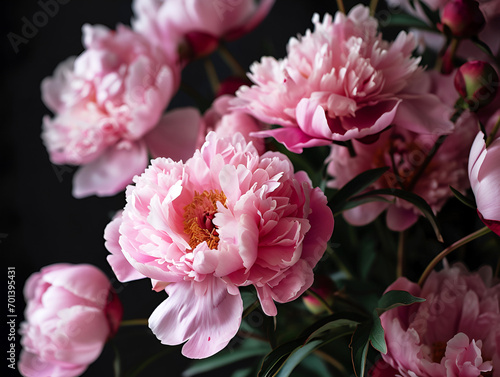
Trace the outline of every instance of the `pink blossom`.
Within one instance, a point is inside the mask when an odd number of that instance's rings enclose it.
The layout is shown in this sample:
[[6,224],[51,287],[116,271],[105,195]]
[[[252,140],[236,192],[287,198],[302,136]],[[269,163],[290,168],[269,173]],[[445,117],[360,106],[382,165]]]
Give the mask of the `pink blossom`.
[[[458,119],[455,132],[448,136],[419,178],[414,180],[426,157],[438,139],[437,135],[420,134],[401,128],[398,122],[389,130],[381,134],[377,141],[369,145],[353,140],[353,146],[357,156],[351,157],[347,148],[334,144],[328,159],[328,172],[334,179],[328,183],[330,187],[340,188],[356,176],[366,170],[383,167],[390,167],[389,171],[373,184],[369,189],[402,189],[411,191],[420,196],[427,202],[436,214],[452,195],[449,185],[462,192],[469,187],[467,175],[468,152],[472,143],[476,128],[475,118],[467,111]],[[369,223],[385,210],[387,210],[386,222],[389,228],[396,231],[407,229],[417,221],[422,212],[407,201],[387,197],[393,202],[371,202],[343,212],[344,218],[352,225],[364,225]],[[454,92],[453,76],[444,76],[431,73],[423,76],[420,82],[421,87],[447,101],[449,105],[445,113],[435,115],[450,117],[454,111],[452,105],[458,95]],[[433,116],[433,109],[429,109],[428,113]]]
[[[256,84],[251,87],[242,86],[236,94],[239,98],[238,105],[262,121],[283,127],[261,132],[261,136],[271,136],[283,144],[292,152],[301,153],[303,148],[331,144],[332,140],[343,141],[362,138],[381,132],[396,120],[401,126],[411,130],[430,133],[448,133],[454,126],[446,119],[436,124],[436,119],[427,119],[423,110],[432,107],[438,111],[444,106],[435,95],[407,91],[408,83],[419,82],[422,71],[418,64],[420,59],[411,57],[416,43],[412,35],[401,32],[393,43],[384,41],[377,29],[378,25],[376,19],[369,16],[368,8],[358,4],[346,15],[338,11],[334,19],[327,14],[321,23],[317,14],[312,18],[316,29],[297,39],[291,38],[288,44],[288,54],[285,59],[277,60],[271,57],[263,57],[260,62],[252,65],[249,77]],[[415,122],[415,117],[427,120]]]
[[199,139],[199,148],[203,144],[206,134],[211,131],[215,131],[220,137],[229,137],[237,132],[241,133],[247,141],[252,141],[259,154],[265,153],[265,144],[263,139],[250,136],[251,134],[262,130],[264,126],[262,123],[250,115],[240,110],[235,110],[231,109],[230,103],[235,97],[231,95],[224,95],[215,99],[210,109],[207,110],[204,115],[204,128],[201,133]]
[[191,54],[196,55],[210,53],[217,45],[219,39],[233,40],[240,37],[255,28],[266,16],[274,3],[274,0],[241,0],[237,1],[223,0],[208,1],[204,0],[134,0],[133,5],[134,12],[136,17],[132,23],[135,30],[143,34],[170,53],[176,53],[180,49],[186,47],[191,50]]
[[25,284],[24,293],[27,304],[25,315],[25,322],[21,323],[22,345],[23,349],[20,356],[19,369],[22,375],[28,377],[69,377],[81,375],[99,356],[107,339],[116,333],[122,316],[122,306],[107,277],[98,269],[91,265],[54,264],[44,267],[41,271],[30,276]]
[[[479,132],[476,137],[470,151],[468,170],[470,183],[476,200],[477,210],[482,221],[491,229],[496,233],[500,235],[500,170],[498,163],[500,156],[500,137],[495,137],[492,143],[486,148],[483,132]],[[495,115],[491,117],[486,127],[490,133],[494,125],[500,121],[500,109]]]
[[150,327],[163,344],[174,345],[186,342],[182,353],[189,358],[202,358],[210,356],[223,349],[238,330],[241,321],[242,303],[238,287],[252,285],[256,288],[264,313],[273,316],[277,314],[275,302],[284,303],[293,300],[302,294],[313,282],[313,268],[322,256],[333,230],[333,217],[322,191],[312,186],[305,172],[294,173],[292,163],[283,154],[270,152],[260,156],[252,144],[246,143],[242,135],[238,133],[224,140],[212,132],[207,135],[205,144],[185,163],[163,158],[155,159],[142,175],[134,178],[135,185],[127,187],[126,194],[127,203],[122,213],[105,230],[106,246],[111,253],[108,260],[119,279],[127,280],[148,277],[156,290],[165,289],[169,296],[153,313],[149,320]]
[[392,367],[398,370],[398,374],[404,377],[476,377],[487,375],[498,377],[500,373],[500,350],[498,346],[500,339],[500,284],[493,280],[491,268],[486,266],[474,273],[469,273],[463,265],[455,265],[438,272],[432,272],[422,288],[404,278],[399,278],[387,290],[405,290],[416,296],[425,298],[426,302],[389,310],[380,317],[384,329],[388,352],[381,357]]
[[95,194],[101,196],[114,195],[130,183],[133,176],[140,173],[147,166],[148,152],[144,136],[154,129],[180,82],[180,71],[176,64],[159,49],[149,44],[145,38],[120,25],[115,33],[102,26],[83,25],[83,42],[85,50],[80,56],[66,60],[57,67],[53,76],[42,81],[42,97],[47,106],[56,116],[44,118],[42,136],[53,164],[81,165],[74,178],[73,196],[80,197]]

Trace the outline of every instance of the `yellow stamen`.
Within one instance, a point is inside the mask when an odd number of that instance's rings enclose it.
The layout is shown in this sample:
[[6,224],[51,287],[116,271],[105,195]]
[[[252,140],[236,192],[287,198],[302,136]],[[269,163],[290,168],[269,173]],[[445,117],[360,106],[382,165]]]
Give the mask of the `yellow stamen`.
[[219,241],[219,234],[216,227],[212,221],[217,211],[217,201],[226,207],[226,197],[224,193],[216,190],[205,191],[201,193],[195,192],[192,202],[184,207],[184,232],[190,237],[189,244],[192,249],[202,242],[207,242],[209,249],[216,249]]

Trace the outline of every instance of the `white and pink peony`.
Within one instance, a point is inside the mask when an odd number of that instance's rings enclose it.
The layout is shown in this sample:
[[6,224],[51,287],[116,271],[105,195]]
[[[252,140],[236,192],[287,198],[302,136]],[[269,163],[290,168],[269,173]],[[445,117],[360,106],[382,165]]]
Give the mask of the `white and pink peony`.
[[268,152],[260,156],[253,145],[246,142],[238,132],[232,138],[224,139],[211,132],[200,150],[184,163],[162,158],[155,159],[142,175],[134,179],[135,184],[126,189],[127,205],[105,230],[106,246],[111,253],[108,260],[119,279],[123,281],[146,277],[151,279],[156,290],[165,290],[169,296],[153,313],[148,321],[151,329],[164,344],[173,345],[185,343],[182,353],[191,359],[208,357],[223,349],[239,330],[242,313],[242,302],[238,287],[251,285],[255,287],[264,312],[272,317],[278,313],[275,302],[284,303],[295,299],[312,285],[314,267],[322,256],[333,231],[333,217],[322,191],[313,187],[305,172],[294,173],[292,164],[283,154]]
[[52,118],[46,116],[43,121],[42,137],[53,164],[81,165],[74,177],[73,194],[76,198],[94,194],[100,196],[114,195],[131,182],[133,176],[143,171],[148,161],[148,147],[145,137],[157,124],[180,83],[180,71],[174,57],[167,56],[159,48],[152,45],[142,36],[120,25],[115,32],[101,26],[83,25],[83,42],[85,50],[80,56],[71,58],[60,64],[53,75],[42,81],[42,97],[48,108],[56,115]]
[[75,265],[67,264],[55,264],[44,267],[41,271],[30,276],[26,282],[24,289],[24,294],[27,305],[25,312],[25,320],[21,325],[20,332],[22,336],[21,343],[23,348],[19,362],[19,372],[26,377],[44,377],[48,376],[67,377],[79,376],[99,357],[106,341],[117,332],[123,312],[121,304],[106,275],[94,266],[86,264]]
[[[261,132],[260,136],[271,136],[283,144],[292,152],[301,153],[303,148],[330,144],[334,141],[345,141],[377,134],[396,122],[402,127],[414,131],[435,134],[449,133],[454,127],[448,120],[434,115],[444,113],[444,105],[434,94],[416,92],[414,83],[419,81],[423,73],[419,65],[419,58],[411,57],[416,44],[412,35],[401,32],[393,42],[383,41],[376,19],[370,16],[368,8],[362,5],[355,5],[347,15],[337,11],[334,19],[327,13],[321,23],[317,14],[313,18],[314,32],[307,31],[305,35],[289,41],[287,57],[280,60],[270,57],[263,57],[260,62],[252,64],[250,78],[255,85],[241,87],[236,94],[239,99],[235,104],[263,122],[282,126],[271,130]],[[429,107],[433,109],[431,115],[427,116]]]

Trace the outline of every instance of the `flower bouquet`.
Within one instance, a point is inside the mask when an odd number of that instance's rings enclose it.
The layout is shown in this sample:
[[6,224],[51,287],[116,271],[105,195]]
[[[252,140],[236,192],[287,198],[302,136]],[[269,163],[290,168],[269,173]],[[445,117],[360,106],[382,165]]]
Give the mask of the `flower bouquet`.
[[[18,367],[22,376],[80,377],[108,348],[112,348],[114,376],[126,377],[170,372],[163,361],[183,357],[183,376],[401,376],[405,377],[500,376],[500,154],[499,34],[500,0],[373,0],[367,3],[338,0],[312,16],[310,28],[290,37],[283,55],[270,51],[253,57],[249,68],[239,62],[238,53],[251,41],[272,40],[273,35],[258,36],[259,26],[278,9],[297,13],[301,2],[265,0],[134,0],[131,24],[114,27],[83,25],[83,52],[64,61],[41,84],[42,100],[51,113],[43,118],[42,137],[52,165],[73,167],[72,192],[74,198],[121,196],[125,204],[115,207],[103,232],[109,274],[87,262],[50,264],[33,274],[23,287],[27,308],[20,330],[22,347]],[[132,286],[143,281],[135,297],[151,295],[159,299],[157,307],[131,319],[114,283]],[[129,347],[139,342],[155,344],[157,351],[143,359]]]

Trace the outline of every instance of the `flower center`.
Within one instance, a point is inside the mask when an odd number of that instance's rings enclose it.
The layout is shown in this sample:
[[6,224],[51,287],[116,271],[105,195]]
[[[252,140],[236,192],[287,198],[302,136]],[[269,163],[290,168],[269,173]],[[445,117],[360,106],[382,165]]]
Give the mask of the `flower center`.
[[216,203],[219,202],[227,208],[225,204],[226,200],[225,194],[216,190],[204,191],[201,193],[195,192],[192,202],[184,207],[184,232],[190,237],[189,244],[192,250],[201,242],[206,242],[210,249],[216,249],[219,241],[219,235],[217,226],[213,224],[213,220],[217,211],[217,207]]
[[[388,188],[401,188],[408,189],[413,188],[414,184],[413,180],[423,164],[428,153],[422,146],[413,141],[407,141],[404,136],[396,134],[392,135],[388,143],[378,150],[373,158],[375,166],[379,167],[386,166],[392,167],[384,176]],[[428,172],[431,163],[424,169]]]
[[439,341],[432,344],[431,353],[431,355],[432,361],[436,363],[440,363],[445,354],[447,344],[446,343],[446,342]]

